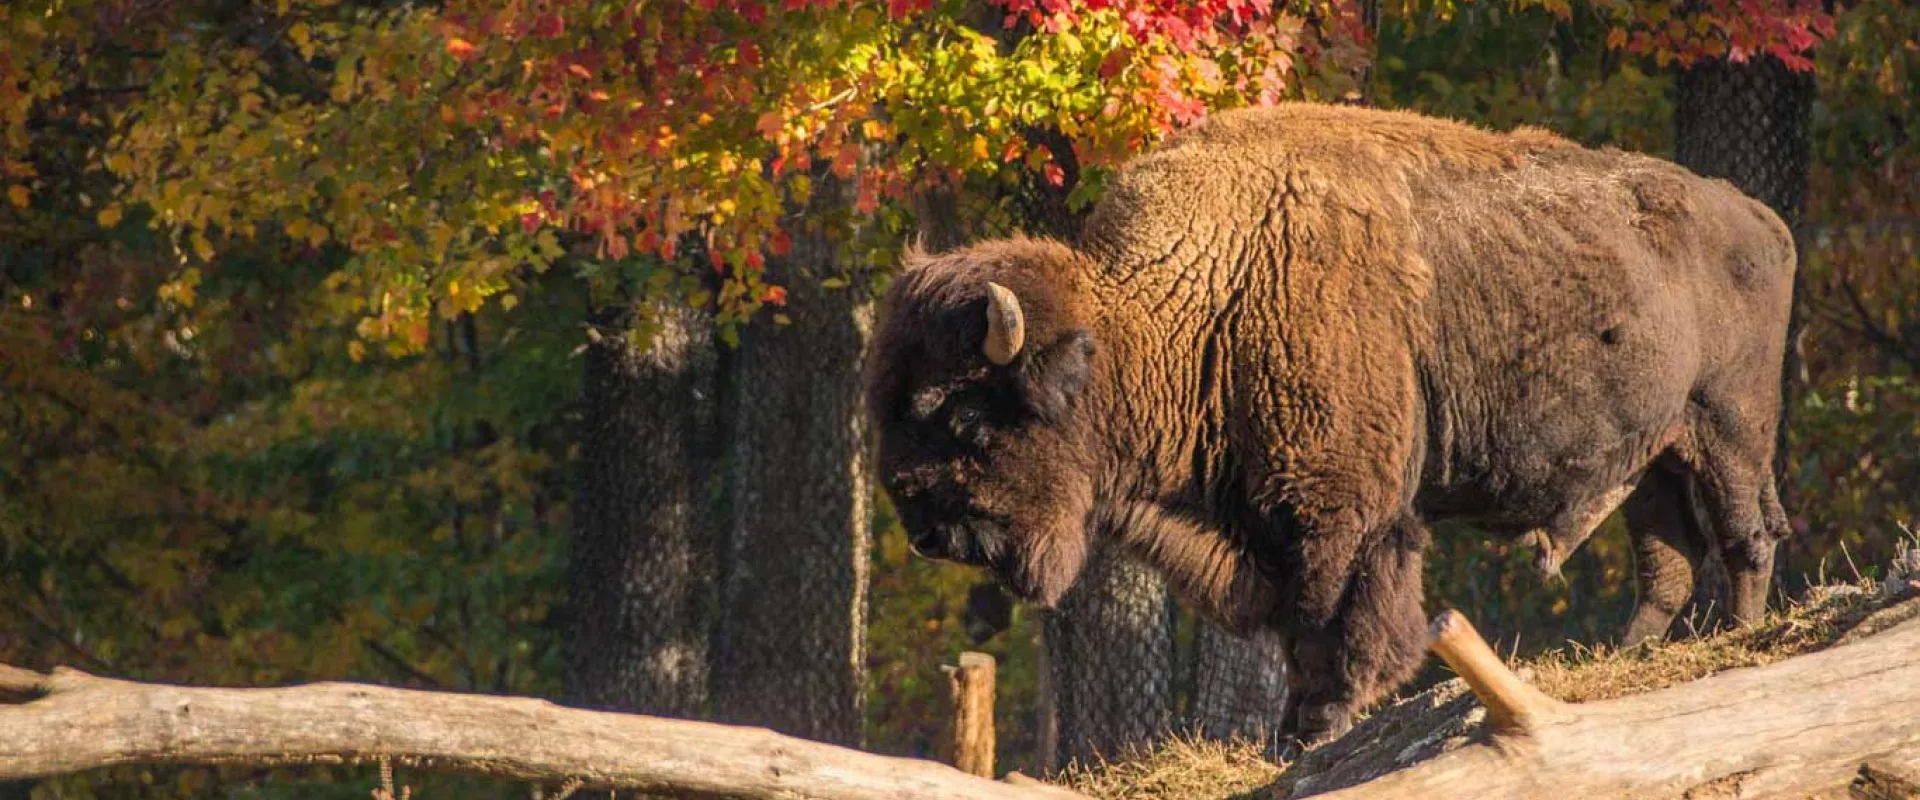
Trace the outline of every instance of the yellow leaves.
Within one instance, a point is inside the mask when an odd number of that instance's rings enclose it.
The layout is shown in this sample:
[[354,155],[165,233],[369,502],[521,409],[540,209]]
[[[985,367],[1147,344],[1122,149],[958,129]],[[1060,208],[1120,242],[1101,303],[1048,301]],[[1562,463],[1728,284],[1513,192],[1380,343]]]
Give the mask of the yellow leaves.
[[358,79],[356,61],[352,59],[343,59],[337,68],[330,96],[335,103],[345,104],[353,99],[357,86]]
[[364,342],[358,339],[348,341],[347,346],[348,354],[351,360],[355,363],[362,363],[366,355],[366,347]]
[[284,230],[289,239],[299,242],[303,242],[314,247],[324,244],[330,235],[326,226],[309,220],[303,217],[297,217],[285,223]]
[[310,26],[305,22],[296,22],[289,27],[287,35],[301,55],[302,59],[308,61],[312,61],[316,49]]
[[117,227],[123,217],[123,209],[117,202],[103,208],[97,215],[97,222],[100,227],[109,229]]
[[1085,50],[1084,46],[1078,37],[1068,30],[1062,30],[1055,34],[1053,38],[1066,54],[1073,56],[1081,55]]
[[471,284],[464,284],[457,279],[448,282],[445,298],[447,302],[441,311],[443,317],[451,319],[463,312],[470,313],[477,310],[483,305],[487,293]]
[[182,307],[192,307],[197,300],[196,289],[202,278],[201,273],[197,268],[189,267],[181,272],[178,277],[161,285],[156,292],[159,299],[177,304]]
[[976,161],[984,162],[989,159],[991,155],[988,143],[984,136],[977,134],[972,137],[971,148],[971,154]]
[[31,191],[24,185],[15,184],[9,187],[7,191],[7,195],[11,203],[15,206],[23,209],[29,206],[31,202]]
[[1619,49],[1625,46],[1628,42],[1628,35],[1624,28],[1617,26],[1613,26],[1609,31],[1606,41],[1607,47],[1611,49]]
[[205,235],[203,231],[196,230],[191,233],[190,237],[191,245],[195,254],[203,261],[211,261],[215,253],[213,245]]

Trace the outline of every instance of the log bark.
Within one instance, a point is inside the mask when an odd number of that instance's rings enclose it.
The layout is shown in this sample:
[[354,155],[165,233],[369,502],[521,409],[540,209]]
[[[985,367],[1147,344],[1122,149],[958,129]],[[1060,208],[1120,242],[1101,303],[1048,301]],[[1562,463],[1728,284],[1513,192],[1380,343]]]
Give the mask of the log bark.
[[0,781],[46,777],[119,764],[270,764],[391,762],[402,765],[553,784],[578,781],[581,788],[618,788],[692,796],[759,798],[1071,798],[1080,796],[1059,787],[1007,784],[976,777],[936,762],[883,756],[775,734],[765,729],[569,708],[534,699],[408,690],[347,683],[320,683],[281,688],[199,688],[106,679],[64,668],[47,675],[0,665],[0,698],[33,698],[17,705],[0,705]]
[[1436,618],[1431,632],[1433,649],[1459,673],[1486,709],[1486,719],[1475,739],[1421,762],[1356,785],[1351,770],[1331,769],[1294,783],[1291,794],[1343,800],[1398,797],[1765,798],[1803,797],[1920,784],[1920,619],[1911,619],[1857,641],[1761,667],[1734,670],[1659,691],[1591,703],[1566,704],[1545,696],[1509,671],[1463,618],[1449,611]]
[[967,651],[961,655],[958,666],[943,667],[949,680],[950,720],[946,744],[950,763],[963,772],[989,778],[994,774],[996,739],[994,723],[994,710],[996,662],[990,654]]

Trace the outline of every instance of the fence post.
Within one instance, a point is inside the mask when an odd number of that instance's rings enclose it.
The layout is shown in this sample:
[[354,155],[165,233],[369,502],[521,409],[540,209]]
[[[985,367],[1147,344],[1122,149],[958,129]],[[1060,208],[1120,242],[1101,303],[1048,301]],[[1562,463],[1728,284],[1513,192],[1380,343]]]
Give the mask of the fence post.
[[941,668],[948,676],[950,704],[950,726],[946,736],[949,761],[961,771],[988,778],[993,778],[996,743],[994,725],[995,659],[989,654],[977,652],[961,653],[958,666],[945,665]]

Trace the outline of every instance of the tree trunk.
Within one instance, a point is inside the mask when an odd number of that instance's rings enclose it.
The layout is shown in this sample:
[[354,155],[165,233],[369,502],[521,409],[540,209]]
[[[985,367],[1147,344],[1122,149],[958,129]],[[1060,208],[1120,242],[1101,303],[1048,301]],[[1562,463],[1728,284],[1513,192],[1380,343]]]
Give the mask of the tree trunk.
[[[825,288],[820,282],[843,272],[834,241],[816,230],[797,234],[793,252],[769,267],[768,280],[788,288],[790,325],[760,319],[744,334],[736,365],[736,422],[733,434],[733,523],[727,559],[721,636],[717,644],[714,691],[716,717],[726,721],[764,725],[796,736],[848,745],[860,744],[864,709],[864,651],[870,535],[870,504],[864,415],[859,412],[859,373],[871,326],[871,303],[859,280],[850,288]],[[821,181],[815,198],[839,196],[829,181]],[[820,213],[805,214],[815,224]]]
[[1277,635],[1263,630],[1250,640],[1233,636],[1201,618],[1194,629],[1193,660],[1193,687],[1188,711],[1189,723],[1196,734],[1213,739],[1244,739],[1269,748],[1275,744],[1283,712],[1286,685],[1283,644]]
[[1054,716],[1056,747],[1052,766],[1057,768],[1071,762],[1092,763],[1100,757],[1116,757],[1130,747],[1150,743],[1171,731],[1172,715],[1173,635],[1166,585],[1159,574],[1110,545],[1097,549],[1079,580],[1054,613],[1047,614],[1044,630],[1049,663],[1048,702]]
[[662,304],[642,309],[620,309],[602,314],[586,354],[578,479],[565,654],[565,693],[573,701],[587,706],[695,717],[704,711],[709,673],[710,607],[714,573],[713,477],[717,472],[717,358],[707,317],[694,311]]

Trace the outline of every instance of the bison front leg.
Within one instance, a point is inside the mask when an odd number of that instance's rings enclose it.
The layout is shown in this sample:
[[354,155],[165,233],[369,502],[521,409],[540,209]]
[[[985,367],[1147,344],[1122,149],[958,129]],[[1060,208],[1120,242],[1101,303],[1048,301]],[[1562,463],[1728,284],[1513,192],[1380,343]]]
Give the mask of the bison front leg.
[[1694,593],[1696,571],[1709,546],[1687,501],[1684,478],[1658,465],[1646,472],[1637,488],[1625,503],[1624,510],[1635,560],[1638,599],[1621,644],[1630,645],[1665,639],[1676,615]]
[[[1357,549],[1330,536],[1307,536],[1300,541],[1297,597],[1313,597],[1332,585],[1338,600],[1328,615],[1314,615],[1298,607],[1281,611],[1292,615],[1279,621],[1288,638],[1289,687],[1282,733],[1308,746],[1339,737],[1351,727],[1354,716],[1414,675],[1424,655],[1425,625],[1422,607],[1422,552],[1429,538],[1422,522],[1406,516],[1385,530],[1362,538]],[[1337,556],[1343,543],[1353,555],[1343,560]]]

